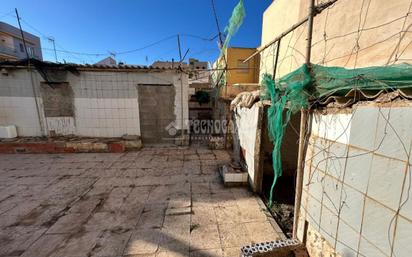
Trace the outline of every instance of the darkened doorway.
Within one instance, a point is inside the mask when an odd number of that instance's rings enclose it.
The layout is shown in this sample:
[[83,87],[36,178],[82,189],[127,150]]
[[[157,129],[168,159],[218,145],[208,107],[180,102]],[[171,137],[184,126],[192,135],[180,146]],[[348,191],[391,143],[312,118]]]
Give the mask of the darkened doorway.
[[144,85],[138,85],[138,98],[140,118],[140,123],[141,135],[143,143],[174,143],[173,139],[178,133],[176,129],[174,109],[175,89],[172,84],[168,85],[146,84]]

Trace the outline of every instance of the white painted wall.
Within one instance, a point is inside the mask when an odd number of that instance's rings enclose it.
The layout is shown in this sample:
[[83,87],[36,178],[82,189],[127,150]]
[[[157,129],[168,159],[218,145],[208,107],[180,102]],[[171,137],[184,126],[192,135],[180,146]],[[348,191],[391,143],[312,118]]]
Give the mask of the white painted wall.
[[411,169],[410,157],[412,137],[411,129],[412,125],[412,103],[396,103],[381,105],[374,103],[357,105],[351,109],[336,111],[329,109],[326,114],[314,113],[313,118],[312,131],[306,159],[303,188],[302,205],[300,211],[299,230],[298,237],[302,240],[304,219],[308,221],[310,226],[318,231],[337,252],[341,256],[349,257],[362,256],[391,256],[404,257],[409,256],[412,251],[412,200],[409,199],[411,182]]
[[[40,113],[40,121],[39,123],[39,116],[37,112],[35,99],[33,96],[33,89],[30,83],[30,74],[26,71],[15,70],[15,72],[11,72],[6,76],[2,74],[0,76],[0,125],[16,125],[18,135],[31,136],[40,136],[42,135],[40,122],[45,123],[44,122],[43,112]],[[32,74],[34,82],[38,80],[38,74],[34,73]],[[38,106],[42,108],[41,98],[37,97]],[[37,89],[37,95],[39,96],[38,87]]]
[[183,129],[189,129],[189,109],[188,105],[189,95],[189,88],[188,75],[181,76],[177,75],[173,77],[173,82],[175,89],[174,113],[176,118],[175,123],[175,129],[181,129],[183,125]]
[[0,96],[0,125],[16,125],[18,135],[31,136],[40,136],[42,135],[36,110],[36,106],[35,104],[34,97],[6,97]]
[[[44,113],[41,96],[37,98],[40,109],[40,119],[46,133],[52,130],[59,134],[67,135],[72,134],[80,136],[101,137],[119,137],[125,134],[134,135],[140,135],[139,109],[137,84],[173,84],[176,90],[174,108],[176,128],[180,129],[183,113],[183,124],[187,129],[188,111],[188,80],[187,75],[182,75],[182,84],[180,80],[180,75],[174,71],[169,70],[160,72],[118,72],[96,71],[80,71],[80,75],[74,75],[68,72],[66,80],[73,90],[74,96],[73,102],[74,108],[74,117],[44,117]],[[25,69],[8,70],[8,76],[0,75],[0,125],[17,125],[18,136],[39,136],[43,135],[39,122],[29,74]],[[39,87],[42,80],[39,74],[33,71],[33,78],[36,89],[37,96],[40,96]]]
[[262,108],[259,104],[254,104],[251,108],[237,107],[235,110],[234,120],[235,124],[235,133],[234,140],[239,142],[235,142],[234,144],[239,143],[240,147],[244,150],[244,156],[249,176],[249,181],[253,188],[255,188],[256,171],[255,169],[257,164],[258,159],[255,159],[256,149],[257,139],[259,116],[259,109]]
[[68,116],[66,117],[46,117],[46,125],[48,129],[48,131],[54,131],[56,134],[61,135],[75,135],[76,133],[76,126],[74,117]]

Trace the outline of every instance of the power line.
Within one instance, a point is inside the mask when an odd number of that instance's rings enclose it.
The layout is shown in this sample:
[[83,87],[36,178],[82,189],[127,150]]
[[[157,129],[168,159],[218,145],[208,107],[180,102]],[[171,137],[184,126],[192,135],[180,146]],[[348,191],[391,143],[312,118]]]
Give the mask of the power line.
[[208,49],[201,50],[194,52],[193,53],[192,51],[191,56],[195,55],[199,55],[207,52],[218,51],[220,50],[215,48],[210,48]]
[[124,51],[122,52],[116,52],[115,51],[116,55],[126,54],[135,52],[143,50],[153,46],[169,40],[176,37],[176,34],[174,34],[172,35],[167,37],[150,44],[147,45],[136,49]]
[[7,16],[16,17],[10,14],[14,13],[14,12],[12,9],[10,12],[2,14],[1,16],[0,14],[0,19],[1,19]]
[[212,9],[214,17],[218,32],[218,35],[220,46],[223,46],[223,43],[222,36],[219,23],[216,11],[214,0],[211,0]]
[[180,34],[180,36],[188,37],[193,38],[199,39],[205,41],[212,41],[219,37],[219,34],[217,34],[214,36],[210,38],[206,38],[201,36],[190,34]]
[[[104,53],[91,53],[83,52],[69,51],[56,42],[55,43],[63,50],[56,50],[48,48],[40,48],[40,49],[48,51],[55,51],[63,53],[69,54],[74,58],[81,61],[82,62],[84,62],[84,60],[79,58],[73,55],[88,56],[98,57],[103,56],[107,56],[110,54]],[[140,48],[122,52],[113,52],[115,55],[124,54],[130,53],[138,51],[143,50],[150,47],[165,41],[170,38],[168,37],[150,44]],[[46,38],[50,38],[49,37],[23,19],[21,20],[29,27],[41,35]],[[169,37],[171,38],[175,36],[175,35],[171,36]]]
[[[81,62],[85,62],[84,59],[82,59],[74,55],[76,53],[68,51],[63,47],[61,46],[63,45],[58,44],[54,38],[53,36],[53,43],[54,47],[53,49],[45,48],[41,48],[39,49],[49,51],[53,50],[55,52],[59,52],[66,53],[70,55],[75,59],[79,60]],[[25,20],[21,18],[21,19],[25,25],[26,25],[38,33],[45,38],[49,39],[51,37],[46,35],[36,28],[30,24]],[[63,50],[59,50],[55,49],[55,45],[56,45]]]
[[[151,47],[156,45],[167,41],[176,37],[177,33],[169,36],[149,44],[142,47],[130,50],[122,51],[116,52],[118,51],[113,51],[114,54],[119,55],[127,54],[140,51]],[[92,56],[106,56],[109,54],[105,53],[96,53],[78,52],[74,51],[62,50],[57,50],[57,51],[79,55]],[[195,38],[203,40],[210,41],[216,38],[217,36],[211,37],[213,38],[205,38],[200,36],[189,34],[183,34],[184,36],[189,37]],[[31,25],[26,21],[23,18],[22,21],[28,26],[37,32],[44,37],[47,38],[49,37]],[[49,49],[45,48],[45,50],[51,50],[53,49]],[[61,48],[63,49],[63,47],[59,47]]]
[[[55,40],[54,43],[61,49],[55,49],[55,47],[51,48],[39,47],[33,47],[39,49],[46,51],[56,52],[68,54],[72,57],[84,63],[84,59],[79,58],[78,56],[101,57],[110,55],[107,53],[97,52],[95,53],[67,50],[62,46]],[[139,48],[116,52],[118,51],[111,51],[116,55],[122,55],[129,54],[144,50],[146,49],[175,38],[177,34],[174,34]],[[180,35],[182,36],[197,39],[204,41],[211,42],[221,35],[219,34],[212,37],[207,37],[191,34],[185,33]],[[43,37],[49,40],[50,36],[42,32],[31,24],[26,20],[20,17],[20,20],[28,27]],[[4,16],[11,15],[12,11],[3,15]],[[219,32],[220,34],[220,29]]]

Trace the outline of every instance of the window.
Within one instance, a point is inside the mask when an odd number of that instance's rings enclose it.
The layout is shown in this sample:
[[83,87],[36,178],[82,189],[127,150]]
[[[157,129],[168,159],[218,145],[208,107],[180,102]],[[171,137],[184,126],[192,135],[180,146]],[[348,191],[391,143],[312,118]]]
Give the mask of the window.
[[29,47],[28,45],[27,50],[29,57],[33,57],[34,55],[34,48],[30,46]]
[[249,62],[243,63],[244,60],[242,59],[238,59],[237,64],[237,73],[248,73],[249,71]]
[[24,47],[22,43],[19,44],[20,50],[22,52],[24,52]]

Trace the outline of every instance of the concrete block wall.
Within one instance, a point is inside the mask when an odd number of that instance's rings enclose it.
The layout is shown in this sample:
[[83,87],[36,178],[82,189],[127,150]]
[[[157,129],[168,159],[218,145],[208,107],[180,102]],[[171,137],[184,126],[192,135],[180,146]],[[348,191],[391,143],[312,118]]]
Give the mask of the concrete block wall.
[[[409,256],[412,249],[410,242],[412,235],[412,203],[410,199],[411,175],[410,155],[412,144],[412,134],[409,130],[412,126],[412,103],[397,102],[389,104],[358,104],[351,109],[339,110],[327,109],[326,112],[315,112],[312,116],[312,130],[306,157],[302,201],[298,230],[298,237],[303,240],[305,220],[336,252],[338,256],[352,257],[359,256],[391,256],[404,257]],[[307,244],[309,251],[318,252],[318,244],[311,242],[309,235]]]
[[50,131],[64,135],[74,134],[78,136],[101,137],[119,137],[125,134],[134,135],[141,135],[140,129],[138,95],[137,84],[174,84],[176,95],[174,102],[174,112],[176,116],[176,127],[180,129],[183,112],[183,124],[187,129],[188,111],[188,80],[187,75],[182,76],[182,85],[180,81],[180,75],[174,71],[147,72],[80,71],[79,76],[68,72],[65,80],[73,90],[74,117],[45,117],[42,100],[39,88],[43,79],[36,71],[32,72],[40,113],[40,124],[36,109],[29,71],[25,69],[10,69],[7,76],[0,75],[0,124],[13,124],[17,126],[18,136],[35,136],[50,135]]
[[125,134],[140,135],[139,112],[139,108],[137,100],[137,83],[140,77],[125,73],[118,74],[113,72],[82,72],[79,78],[70,75],[74,92],[74,102],[76,122],[77,134],[81,136],[102,137],[118,137]]

